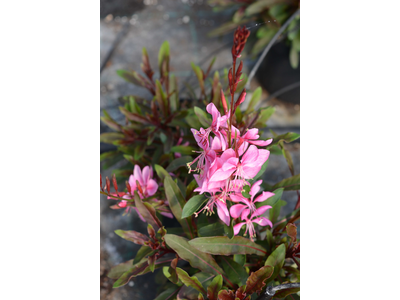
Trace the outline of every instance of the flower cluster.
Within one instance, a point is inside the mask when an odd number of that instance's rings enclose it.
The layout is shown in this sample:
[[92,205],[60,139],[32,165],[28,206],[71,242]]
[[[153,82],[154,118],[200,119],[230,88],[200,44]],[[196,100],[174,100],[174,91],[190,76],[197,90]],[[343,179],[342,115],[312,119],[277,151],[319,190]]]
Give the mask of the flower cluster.
[[[127,184],[127,192],[121,192],[113,193],[112,195],[117,197],[121,197],[128,200],[134,199],[134,194],[136,190],[141,200],[152,196],[156,193],[158,189],[158,185],[153,178],[153,170],[151,166],[145,166],[142,171],[139,166],[135,164],[134,168],[133,173],[129,178],[129,182]],[[130,213],[131,210],[135,210],[142,221],[146,222],[142,215],[139,212],[137,208],[129,204],[133,202],[126,200],[121,200],[115,205],[111,206],[111,208],[116,209],[126,208],[125,213]],[[160,214],[173,219],[173,215],[167,210],[163,211],[163,204],[169,204],[164,201],[161,201],[154,198],[148,200],[159,205]],[[108,199],[119,200],[113,197],[108,196]]]
[[[206,129],[202,128],[198,130],[192,129],[194,137],[202,151],[199,151],[200,155],[188,164],[189,172],[198,171],[194,176],[199,186],[195,190],[201,194],[206,193],[210,195],[207,204],[199,211],[195,215],[201,212],[212,214],[215,206],[220,219],[229,226],[231,218],[236,219],[240,218],[243,222],[234,225],[234,232],[236,236],[243,225],[247,224],[246,235],[248,230],[251,239],[255,236],[253,222],[263,226],[270,225],[272,228],[272,223],[266,218],[260,216],[272,206],[263,206],[257,209],[255,203],[264,201],[275,194],[268,192],[264,192],[254,199],[255,195],[260,191],[261,180],[254,183],[250,190],[251,199],[243,197],[241,193],[244,186],[250,185],[249,181],[255,177],[269,157],[269,151],[265,149],[260,149],[256,146],[264,147],[270,144],[272,139],[265,141],[259,140],[258,128],[248,129],[244,135],[232,125],[228,128],[230,112],[222,116],[214,104],[210,102],[207,106],[207,112],[212,115],[212,122],[210,127]],[[227,206],[232,202],[237,204]],[[195,164],[196,168],[192,169]]]

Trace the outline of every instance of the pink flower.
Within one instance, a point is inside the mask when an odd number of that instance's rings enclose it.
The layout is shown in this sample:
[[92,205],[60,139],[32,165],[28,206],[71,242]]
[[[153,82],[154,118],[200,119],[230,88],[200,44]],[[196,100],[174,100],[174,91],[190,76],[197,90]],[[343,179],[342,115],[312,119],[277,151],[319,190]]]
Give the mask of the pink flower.
[[225,224],[229,226],[230,224],[230,217],[228,209],[226,203],[226,194],[227,193],[223,192],[219,194],[218,195],[214,194],[210,197],[208,202],[207,203],[201,210],[196,213],[195,214],[196,218],[201,211],[205,211],[208,216],[208,214],[210,215],[214,213],[213,211],[214,209],[214,204],[217,208],[217,213],[219,217]]
[[250,214],[250,209],[245,209],[241,215],[241,219],[246,221],[234,225],[234,235],[237,235],[243,225],[246,225],[246,230],[244,234],[245,235],[249,232],[250,239],[254,242],[254,237],[256,236],[254,227],[253,223],[263,226],[269,225],[272,228],[273,225],[271,221],[265,217],[257,217],[261,215],[266,211],[272,207],[268,205],[256,209],[253,213],[252,213],[250,218],[248,218],[249,212]]
[[259,146],[266,146],[272,143],[273,139],[269,139],[265,141],[259,140],[258,129],[256,128],[255,128],[248,130],[240,139],[241,141],[245,141],[251,144],[253,144]]
[[269,198],[275,194],[271,192],[264,192],[256,198],[254,199],[255,195],[259,192],[261,183],[262,183],[262,180],[258,180],[260,181],[255,182],[251,188],[249,194],[252,195],[250,199],[244,197],[240,194],[231,194],[230,197],[233,202],[241,202],[246,204],[239,204],[233,205],[230,209],[231,216],[236,219],[237,218],[242,214],[246,208],[250,209],[250,213],[254,213],[257,209],[255,205],[256,202],[262,202]]
[[255,177],[260,170],[262,166],[269,157],[269,151],[262,149],[257,149],[257,146],[251,145],[247,150],[239,161],[235,152],[233,149],[227,149],[221,156],[223,163],[221,168],[215,172],[213,176],[210,179],[210,181],[218,181],[223,180],[229,178],[233,173],[234,179],[240,186],[244,186],[245,179],[251,179]]
[[[130,187],[131,185],[132,196],[134,191],[138,191],[139,195],[142,199],[151,196],[155,194],[158,188],[158,184],[152,179],[153,175],[153,170],[151,166],[144,167],[142,172],[138,165],[134,165],[134,171],[133,175],[130,175],[129,182]],[[137,184],[138,181],[139,187]]]

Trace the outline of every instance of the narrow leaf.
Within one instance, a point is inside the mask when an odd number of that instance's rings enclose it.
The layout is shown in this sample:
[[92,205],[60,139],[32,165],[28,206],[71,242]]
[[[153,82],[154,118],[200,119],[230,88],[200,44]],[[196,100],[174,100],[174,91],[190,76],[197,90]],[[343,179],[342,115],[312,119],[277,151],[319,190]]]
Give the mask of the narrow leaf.
[[203,252],[208,253],[215,255],[222,255],[245,254],[255,254],[260,256],[264,256],[267,252],[264,248],[248,239],[240,236],[236,236],[231,239],[225,236],[217,236],[215,237],[204,237],[196,238],[190,241],[189,240],[189,244]]
[[191,217],[186,218],[182,219],[182,211],[185,204],[185,200],[183,197],[179,188],[169,175],[165,177],[164,182],[165,193],[171,210],[173,214],[181,225],[189,238],[194,238],[194,235],[191,223]]
[[285,191],[294,190],[299,190],[300,188],[300,174],[298,174],[296,175],[285,179],[276,184],[272,187],[272,189],[276,189],[280,187],[283,187]]
[[218,236],[222,236],[224,233],[224,225],[218,222],[211,224],[202,227],[198,229],[198,232],[199,236],[204,237]]
[[135,193],[134,197],[135,201],[135,205],[139,212],[148,223],[150,224],[157,230],[161,227],[162,227],[161,221],[157,218],[155,210],[149,203],[143,203],[138,194],[136,190]]
[[208,117],[205,111],[201,109],[200,108],[195,106],[194,109],[195,114],[197,115],[198,119],[203,127],[207,128],[210,127],[211,123],[211,121]]
[[145,245],[143,244],[147,241],[149,241],[149,237],[143,234],[132,230],[128,231],[120,230],[115,230],[115,233],[121,237],[136,244],[141,245]]
[[208,200],[204,195],[196,195],[189,199],[187,203],[185,205],[182,212],[182,218],[186,218],[190,216],[194,213],[199,210],[202,205]]
[[208,287],[207,290],[207,294],[208,300],[218,300],[218,292],[221,290],[223,282],[223,279],[221,275],[218,275],[213,279],[211,283]]
[[228,257],[221,256],[220,258],[221,260],[221,264],[224,270],[228,277],[232,282],[241,286],[245,284],[248,277],[248,275],[244,268],[238,263]]
[[176,270],[177,273],[179,278],[186,286],[190,286],[194,288],[198,291],[203,294],[206,294],[206,291],[202,285],[197,278],[197,277],[194,276],[190,277],[187,272],[186,272],[180,268],[177,267]]
[[246,293],[248,294],[252,294],[256,292],[259,293],[265,285],[264,281],[270,277],[273,273],[274,269],[272,266],[264,266],[257,271],[251,273],[246,282]]
[[269,255],[265,263],[265,266],[270,266],[274,267],[274,269],[273,273],[267,281],[267,283],[273,281],[279,274],[284,262],[286,253],[286,248],[284,244],[281,244]]
[[[176,159],[171,162],[166,169],[167,172],[172,172],[176,170],[180,167],[185,166],[186,168],[187,163],[191,162],[193,159],[192,157],[188,156],[183,156],[181,157]],[[174,152],[173,150],[172,152]],[[172,151],[172,148],[171,149]]]

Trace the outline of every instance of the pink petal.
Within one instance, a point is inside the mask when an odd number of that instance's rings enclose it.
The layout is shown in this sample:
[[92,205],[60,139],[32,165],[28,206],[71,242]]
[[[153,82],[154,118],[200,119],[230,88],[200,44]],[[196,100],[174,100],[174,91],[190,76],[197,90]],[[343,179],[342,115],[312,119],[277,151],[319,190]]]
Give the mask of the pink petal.
[[259,146],[266,146],[272,143],[272,141],[274,140],[270,139],[265,141],[260,140],[256,141],[255,140],[249,141],[249,143]]
[[217,208],[217,212],[220,219],[228,226],[230,225],[230,219],[229,212],[226,206],[226,204],[221,202],[222,201],[218,201],[216,202]]
[[233,205],[230,209],[230,213],[232,217],[233,218],[235,219],[240,217],[240,216],[243,211],[243,210],[247,208],[247,206],[242,204],[235,204],[237,205]]
[[262,215],[264,213],[269,209],[273,207],[269,205],[266,205],[261,207],[257,209],[256,209],[252,215],[252,218],[256,216]]
[[254,183],[253,184],[250,190],[250,193],[248,194],[252,195],[252,198],[259,192],[261,183],[262,183],[262,180],[259,180]]
[[242,168],[243,172],[245,173],[244,178],[249,179],[251,179],[255,177],[260,170],[262,165],[243,165]]
[[151,179],[150,179],[147,184],[147,190],[148,196],[151,196],[155,194],[158,188],[158,185],[155,180]]
[[224,171],[221,169],[217,170],[211,177],[209,181],[219,181],[224,180],[230,177],[231,175],[235,170],[234,168],[226,171]]
[[252,220],[252,222],[256,223],[262,226],[264,226],[269,225],[272,229],[273,225],[272,222],[266,218],[265,217],[262,217]]
[[248,164],[252,164],[257,161],[257,159],[259,155],[259,150],[256,146],[252,145],[251,145],[243,156],[241,162],[241,163],[245,165]]
[[213,103],[209,103],[206,108],[207,112],[212,115],[213,120],[213,124],[215,120],[218,120],[216,119],[220,117],[220,114],[218,110]]
[[171,213],[164,212],[160,212],[160,214],[164,216],[172,219],[173,218],[174,218],[173,214]]
[[259,138],[258,131],[258,129],[256,128],[251,128],[253,129],[249,129],[242,138],[244,139],[248,139],[255,140]]
[[241,227],[246,224],[246,222],[243,222],[239,223],[233,226],[234,230],[234,235],[237,235],[240,231]]
[[275,195],[274,193],[270,192],[264,192],[253,201],[255,202],[262,202],[271,197]]
[[246,200],[247,199],[242,196],[243,195],[237,194],[231,194],[230,197],[233,202],[241,202]]
[[139,166],[137,165],[135,165],[134,168],[134,174],[133,172],[135,183],[137,179],[138,182],[139,180],[139,184],[142,185],[143,185],[143,182],[141,170]]
[[148,166],[145,166],[143,169],[142,173],[143,183],[145,187],[147,184],[147,182],[150,178],[150,171]]
[[269,158],[270,152],[269,150],[261,149],[259,149],[258,152],[258,157],[256,163],[258,165],[262,166],[267,160]]
[[228,149],[222,153],[221,157],[222,161],[226,161],[230,158],[235,157],[236,159],[236,154],[234,150],[230,148]]
[[134,176],[135,175],[130,175],[129,180],[129,184],[131,188],[132,192],[132,194],[134,194],[134,190],[137,190],[136,180]]
[[247,209],[244,209],[241,215],[241,219],[243,220],[248,219],[248,216],[250,212],[250,209],[246,208]]

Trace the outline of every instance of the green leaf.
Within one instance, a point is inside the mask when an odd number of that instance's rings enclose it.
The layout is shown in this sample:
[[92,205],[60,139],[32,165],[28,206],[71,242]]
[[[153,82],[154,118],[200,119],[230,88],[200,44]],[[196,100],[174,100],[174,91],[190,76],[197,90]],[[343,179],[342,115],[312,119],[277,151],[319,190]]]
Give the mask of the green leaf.
[[112,267],[110,271],[108,272],[107,277],[114,279],[117,279],[122,276],[122,274],[126,272],[132,268],[133,264],[133,259],[130,260],[125,262],[124,262],[113,267]]
[[241,92],[244,88],[247,82],[248,78],[248,76],[244,73],[242,73],[240,77],[240,81],[237,86],[236,93],[237,93]]
[[276,109],[273,107],[270,106],[265,108],[260,111],[260,114],[257,120],[255,127],[261,127],[259,128],[266,127],[266,123],[268,120],[274,113]]
[[261,87],[258,87],[253,93],[250,101],[248,106],[246,110],[246,114],[247,114],[251,113],[254,109],[255,107],[261,99],[262,89]]
[[199,236],[205,237],[216,236],[222,236],[224,233],[224,225],[218,222],[216,223],[210,224],[206,226],[199,228],[198,231]]
[[277,220],[280,215],[281,206],[282,207],[284,206],[288,203],[287,202],[281,199],[275,203],[269,211],[269,218],[272,223],[275,224]]
[[181,288],[182,287],[171,287],[163,292],[157,296],[154,300],[170,300],[174,299],[174,298]]
[[300,59],[299,54],[294,45],[293,44],[290,50],[289,57],[290,63],[293,69],[297,69],[299,65]]
[[243,185],[242,196],[246,198],[251,198],[251,195],[249,194],[250,190],[250,186],[249,185],[245,185],[244,187]]
[[183,156],[181,157],[176,159],[171,162],[166,169],[167,172],[172,172],[176,170],[180,167],[185,166],[190,162],[194,159],[193,158],[189,156]]
[[260,0],[254,2],[246,8],[245,13],[246,16],[249,16],[255,14],[260,14],[263,10],[267,9],[276,4],[278,4],[284,2],[284,0]]
[[155,164],[155,166],[154,167],[157,174],[159,178],[160,178],[163,182],[166,176],[170,176],[168,172],[162,167],[159,165]]
[[166,278],[173,283],[176,284],[178,283],[178,278],[176,270],[169,266],[165,266],[164,268],[163,266],[163,273]]
[[154,251],[148,246],[143,245],[138,251],[134,260],[133,259],[133,264],[136,264],[138,262],[143,258],[147,256]]
[[129,111],[125,108],[123,107],[119,107],[119,109],[123,115],[125,115],[128,120],[136,122],[143,124],[151,124],[148,119],[140,115],[133,113]]
[[194,111],[198,118],[202,126],[206,128],[210,127],[212,122],[211,121],[208,117],[205,111],[201,109],[200,108],[195,106],[194,109]]
[[214,237],[204,237],[196,238],[188,242],[190,245],[203,252],[208,253],[215,255],[222,255],[245,254],[255,254],[260,256],[264,256],[267,252],[264,248],[248,239],[240,236],[236,236],[231,239],[225,236],[218,236]]
[[167,108],[168,104],[167,100],[167,96],[164,92],[161,84],[159,80],[156,80],[156,93],[155,98],[158,104],[158,105],[162,112],[165,117],[167,113]]
[[180,223],[184,230],[186,234],[189,238],[194,238],[193,229],[191,223],[191,217],[189,217],[182,219],[182,211],[185,204],[185,200],[183,197],[179,188],[169,175],[165,177],[164,182],[165,193],[171,210],[176,219]]
[[234,254],[233,259],[233,260],[239,264],[239,265],[244,266],[244,265],[246,261],[246,255],[240,254]]
[[283,141],[280,141],[279,144],[280,148],[282,149],[283,155],[285,158],[288,164],[290,171],[293,177],[294,173],[294,166],[292,158],[290,153],[284,146]]
[[135,71],[117,70],[116,72],[118,76],[122,77],[125,81],[129,82],[141,87],[145,87],[146,86],[144,78],[136,72]]
[[206,294],[206,291],[202,285],[199,281],[197,277],[194,276],[190,277],[187,272],[186,272],[180,268],[177,267],[176,270],[177,273],[179,278],[182,282],[184,284],[187,286],[191,286],[192,287],[201,293]]
[[[278,135],[273,138],[273,142],[269,145],[266,147],[269,148],[274,145],[278,145],[278,144],[282,139],[285,143],[289,143],[299,138],[301,136],[298,134],[293,132],[289,132],[281,135]],[[270,130],[273,134],[274,134],[274,132]]]
[[264,281],[270,277],[273,273],[274,269],[274,267],[270,266],[264,266],[257,271],[251,273],[246,282],[246,293],[248,294],[252,294],[256,292],[260,292],[263,288],[265,286],[265,282]]
[[113,288],[116,288],[124,285],[128,283],[131,277],[135,277],[141,273],[148,267],[148,263],[146,258],[145,258],[141,260],[141,261],[134,265],[131,265],[131,267],[119,277],[119,279],[113,284]]
[[[197,291],[192,287],[183,286],[180,291],[178,295],[178,299],[197,299],[199,292]],[[211,284],[211,280],[216,276],[214,275],[203,272],[199,272],[199,273],[194,274],[205,289]]]
[[207,292],[207,296],[208,300],[218,300],[218,292],[221,290],[223,282],[223,279],[221,275],[219,275],[214,278],[209,286],[208,285]]
[[220,256],[221,264],[224,270],[228,277],[232,282],[241,286],[245,284],[248,277],[248,275],[244,268],[238,263],[228,257]]
[[190,216],[198,210],[208,199],[203,195],[196,195],[189,199],[187,203],[185,205],[182,212],[182,218],[186,218]]
[[171,74],[169,80],[169,93],[172,93],[169,100],[170,104],[170,109],[172,113],[173,113],[178,110],[179,106],[179,92],[177,84],[177,79],[174,74]]
[[158,64],[160,72],[160,76],[162,77],[168,74],[163,74],[163,71],[162,66],[164,62],[164,60],[167,64],[167,66],[169,66],[170,48],[169,43],[168,41],[164,41],[160,48],[158,56]]
[[266,282],[267,283],[271,282],[278,276],[281,269],[284,263],[286,253],[286,249],[285,244],[281,244],[269,255],[265,263],[265,266],[270,266],[274,267],[274,269],[273,273]]
[[180,153],[184,155],[191,155],[195,149],[195,148],[190,146],[186,146],[178,145],[179,146],[175,146],[171,147],[171,152],[178,153]]
[[299,190],[300,188],[300,174],[297,174],[297,175],[284,179],[273,186],[272,189],[276,189],[280,187],[283,187],[285,191],[294,190]]
[[138,211],[148,223],[152,225],[157,231],[162,225],[161,221],[157,218],[155,209],[148,203],[143,203],[138,194],[136,190],[135,192],[134,198],[135,200],[135,205],[138,210]]
[[218,265],[215,261],[213,257],[209,254],[202,252],[189,244],[187,239],[182,237],[170,234],[166,234],[164,238],[167,245],[171,248],[183,259],[189,262],[192,267],[211,274],[217,275],[221,274],[225,279],[224,272]]
[[115,230],[115,233],[121,237],[136,244],[141,245],[145,245],[143,244],[147,241],[149,241],[149,237],[141,233],[131,230],[127,231],[121,230]]
[[105,132],[100,135],[100,142],[111,144],[116,141],[124,138],[124,134],[116,132]]
[[193,179],[189,184],[186,189],[186,199],[190,197],[194,190],[198,185],[195,179]]
[[205,95],[204,78],[203,73],[200,67],[191,62],[191,66],[194,71],[199,82],[200,87],[203,95],[204,93]]

